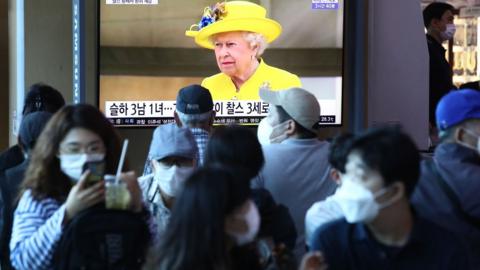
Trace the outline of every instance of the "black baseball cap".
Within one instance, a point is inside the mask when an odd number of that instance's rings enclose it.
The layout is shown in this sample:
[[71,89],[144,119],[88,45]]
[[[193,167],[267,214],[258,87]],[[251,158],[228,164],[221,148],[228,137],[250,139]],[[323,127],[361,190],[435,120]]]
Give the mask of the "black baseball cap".
[[209,90],[197,84],[187,86],[179,90],[176,101],[176,110],[182,113],[189,114],[199,114],[208,112],[213,110],[213,102],[212,97]]

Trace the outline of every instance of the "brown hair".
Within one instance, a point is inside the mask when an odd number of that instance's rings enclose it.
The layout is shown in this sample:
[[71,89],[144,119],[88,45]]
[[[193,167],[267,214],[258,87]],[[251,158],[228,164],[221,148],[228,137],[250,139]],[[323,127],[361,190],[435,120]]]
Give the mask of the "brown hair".
[[[117,166],[121,150],[120,138],[112,125],[97,108],[90,105],[82,104],[78,105],[70,105],[64,107],[53,116],[39,137],[32,153],[31,160],[26,172],[19,194],[22,195],[25,190],[31,190],[33,197],[37,200],[41,200],[47,198],[51,198],[61,201],[65,200],[72,186],[70,179],[61,171],[58,156],[60,143],[72,128],[84,128],[95,133],[101,137],[105,145],[106,149],[105,161],[107,174],[114,174]],[[123,168],[128,168],[127,162]]]

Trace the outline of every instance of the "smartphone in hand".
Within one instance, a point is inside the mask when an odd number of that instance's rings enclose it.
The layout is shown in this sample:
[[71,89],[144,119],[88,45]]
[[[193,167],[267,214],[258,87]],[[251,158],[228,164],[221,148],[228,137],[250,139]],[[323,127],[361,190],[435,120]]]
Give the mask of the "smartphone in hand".
[[82,171],[84,172],[89,169],[90,173],[87,178],[87,185],[91,185],[99,181],[103,180],[103,179],[105,172],[105,162],[103,161],[91,161],[85,163]]

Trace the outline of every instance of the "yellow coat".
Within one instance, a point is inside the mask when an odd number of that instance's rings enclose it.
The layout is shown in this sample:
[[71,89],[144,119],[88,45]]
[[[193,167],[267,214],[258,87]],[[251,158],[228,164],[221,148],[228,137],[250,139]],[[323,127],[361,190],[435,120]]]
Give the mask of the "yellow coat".
[[201,85],[210,90],[213,100],[217,101],[224,100],[259,100],[259,88],[264,82],[268,82],[272,90],[280,90],[292,87],[301,87],[301,83],[299,79],[296,75],[281,69],[267,65],[262,59],[259,65],[252,76],[242,85],[237,93],[236,88],[230,77],[222,73],[217,74],[206,78],[202,81]]

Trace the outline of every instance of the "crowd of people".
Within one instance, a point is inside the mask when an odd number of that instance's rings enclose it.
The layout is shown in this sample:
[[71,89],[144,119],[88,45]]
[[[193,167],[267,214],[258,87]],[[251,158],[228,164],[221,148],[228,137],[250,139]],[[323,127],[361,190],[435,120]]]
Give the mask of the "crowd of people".
[[[154,129],[142,176],[130,169],[121,140],[114,127],[96,107],[86,104],[67,105],[59,91],[45,84],[32,84],[25,100],[18,144],[0,153],[0,269],[115,269],[182,270],[241,269],[286,270],[301,269],[480,269],[480,202],[476,188],[476,177],[480,175],[480,92],[472,89],[457,90],[442,94],[435,102],[434,121],[440,140],[432,157],[422,157],[412,139],[399,127],[375,127],[358,134],[345,133],[329,140],[318,139],[322,131],[319,121],[321,108],[316,97],[304,89],[296,75],[267,65],[260,57],[268,44],[280,35],[281,27],[274,21],[265,17],[265,8],[249,2],[233,1],[207,8],[201,22],[186,32],[200,46],[214,50],[221,73],[207,78],[199,85],[188,85],[178,91],[173,123],[161,125]],[[252,128],[240,126],[214,126],[215,113],[213,99],[260,99],[269,104],[269,113],[260,121],[256,134]],[[426,21],[430,42],[441,42],[442,15],[450,6],[444,6]],[[256,16],[256,23],[244,23]]]
[[[270,110],[256,134],[250,128],[239,126],[213,127],[212,117],[192,122],[176,122],[159,126],[154,132],[147,159],[150,169],[140,178],[124,164],[120,178],[129,195],[128,204],[121,211],[133,214],[116,219],[122,223],[130,219],[139,220],[147,229],[149,240],[135,244],[142,252],[136,255],[137,264],[126,269],[238,269],[477,269],[480,265],[478,253],[480,244],[478,233],[479,218],[475,178],[480,172],[480,93],[476,90],[458,90],[445,95],[437,106],[436,119],[442,142],[437,146],[433,158],[422,158],[412,139],[398,127],[380,127],[367,130],[361,134],[342,134],[329,142],[318,139],[319,129],[317,122],[319,107],[315,97],[300,87],[276,91],[261,88],[260,97],[270,104]],[[118,210],[105,209],[107,186],[104,181],[88,182],[92,173],[84,164],[101,162],[104,167],[103,173],[114,175],[119,165],[122,144],[113,126],[98,109],[90,105],[65,105],[58,91],[46,85],[37,84],[32,86],[25,102],[25,112],[19,132],[18,144],[3,152],[0,157],[0,181],[2,204],[2,269],[57,269],[72,257],[62,249],[76,231],[70,228],[90,214],[92,209],[103,209],[102,216]],[[198,84],[179,89],[177,100],[180,109],[190,107],[203,108],[196,111],[182,111],[190,120],[199,115],[214,115],[210,92]],[[206,139],[197,140],[193,131],[205,126]],[[84,268],[89,269],[107,269],[112,260],[108,251],[102,268]],[[108,235],[113,225],[104,224],[101,233]],[[12,159],[17,148],[22,152]]]

